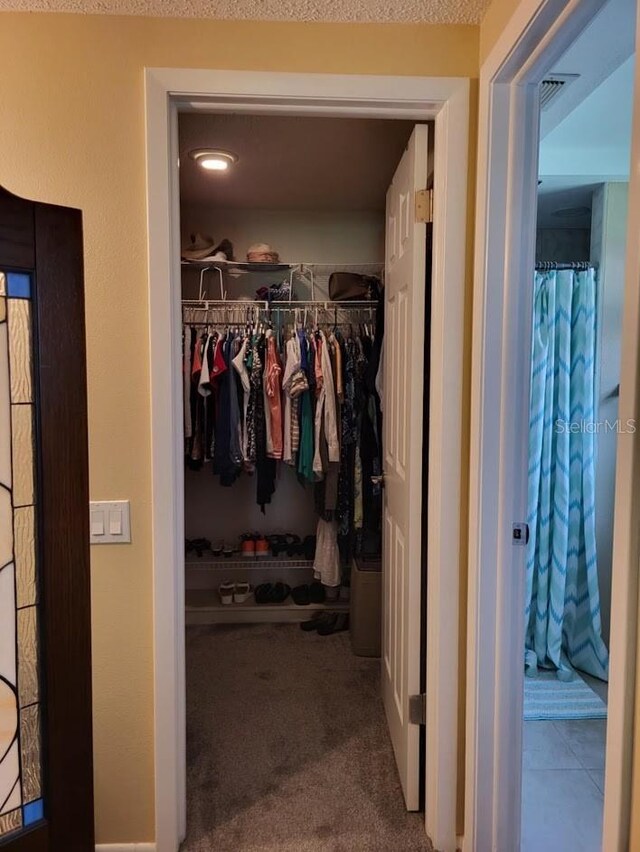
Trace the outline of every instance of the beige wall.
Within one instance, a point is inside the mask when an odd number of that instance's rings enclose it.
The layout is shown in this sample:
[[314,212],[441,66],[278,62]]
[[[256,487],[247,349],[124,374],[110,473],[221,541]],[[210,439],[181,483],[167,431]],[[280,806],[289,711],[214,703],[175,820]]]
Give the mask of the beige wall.
[[133,545],[92,549],[96,813],[98,842],[153,840],[153,709],[149,423],[143,70],[146,65],[313,72],[477,76],[478,27],[390,25],[316,25],[2,13],[0,21],[0,182],[14,193],[34,199],[79,207],[84,211],[91,479],[91,498],[131,498]]
[[493,0],[486,12],[480,28],[479,51],[479,61],[481,66],[485,60],[501,34],[513,13],[519,4],[520,0]]

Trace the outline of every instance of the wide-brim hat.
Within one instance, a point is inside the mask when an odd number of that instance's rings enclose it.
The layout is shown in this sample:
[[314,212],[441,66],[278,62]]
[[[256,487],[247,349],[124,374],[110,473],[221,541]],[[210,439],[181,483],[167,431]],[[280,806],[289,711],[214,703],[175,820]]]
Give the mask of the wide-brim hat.
[[200,260],[209,257],[213,252],[215,244],[213,238],[197,233],[191,235],[189,244],[182,249],[182,257],[187,260]]

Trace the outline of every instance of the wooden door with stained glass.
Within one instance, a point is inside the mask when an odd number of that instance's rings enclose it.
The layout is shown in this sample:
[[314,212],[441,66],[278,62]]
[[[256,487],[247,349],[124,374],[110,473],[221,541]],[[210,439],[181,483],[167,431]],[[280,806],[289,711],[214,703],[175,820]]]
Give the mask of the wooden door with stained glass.
[[5,852],[85,852],[94,849],[91,705],[87,427],[82,242],[82,219],[80,211],[22,200],[0,188],[0,851]]

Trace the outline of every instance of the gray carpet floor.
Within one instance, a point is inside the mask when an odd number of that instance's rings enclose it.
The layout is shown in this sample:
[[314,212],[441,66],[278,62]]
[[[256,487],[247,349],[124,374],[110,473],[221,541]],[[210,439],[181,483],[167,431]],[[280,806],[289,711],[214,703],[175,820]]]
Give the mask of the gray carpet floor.
[[326,638],[302,632],[297,625],[266,625],[200,626],[187,628],[187,690],[188,834],[181,852],[423,852],[433,850],[424,833],[422,815],[406,813],[384,716],[379,687],[379,661],[353,656],[347,632]]

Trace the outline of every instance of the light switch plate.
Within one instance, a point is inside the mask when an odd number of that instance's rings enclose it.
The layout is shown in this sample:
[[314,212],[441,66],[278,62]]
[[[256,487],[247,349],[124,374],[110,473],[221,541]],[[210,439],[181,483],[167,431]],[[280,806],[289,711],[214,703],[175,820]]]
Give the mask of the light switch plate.
[[131,543],[130,508],[129,500],[119,500],[117,501],[90,501],[90,544],[108,544]]

